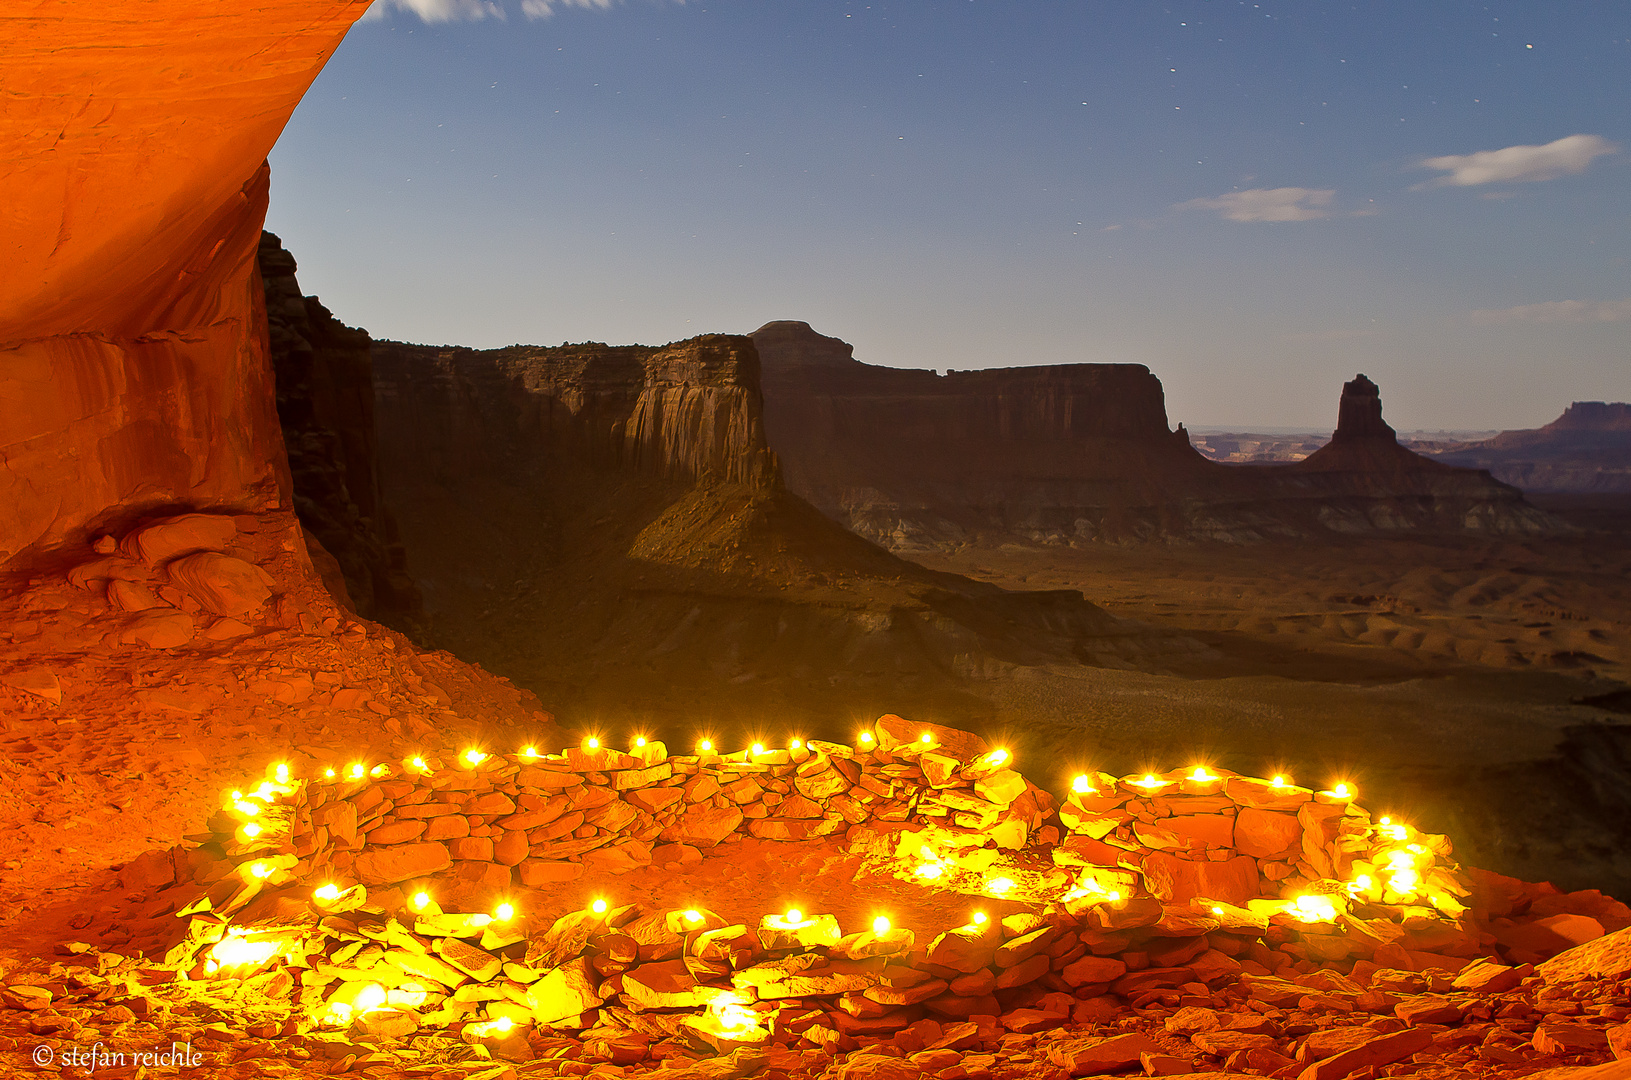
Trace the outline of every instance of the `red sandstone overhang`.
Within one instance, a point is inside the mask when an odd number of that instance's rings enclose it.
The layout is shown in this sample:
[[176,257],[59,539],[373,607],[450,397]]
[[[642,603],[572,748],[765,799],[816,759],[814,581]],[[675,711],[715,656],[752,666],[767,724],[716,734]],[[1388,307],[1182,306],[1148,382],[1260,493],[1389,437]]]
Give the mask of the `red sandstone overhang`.
[[199,0],[25,0],[0,15],[0,61],[5,97],[0,113],[0,344],[78,332],[125,338],[189,324],[186,298],[221,247],[222,231],[255,200],[244,194],[305,91],[369,0],[263,0],[245,5]]

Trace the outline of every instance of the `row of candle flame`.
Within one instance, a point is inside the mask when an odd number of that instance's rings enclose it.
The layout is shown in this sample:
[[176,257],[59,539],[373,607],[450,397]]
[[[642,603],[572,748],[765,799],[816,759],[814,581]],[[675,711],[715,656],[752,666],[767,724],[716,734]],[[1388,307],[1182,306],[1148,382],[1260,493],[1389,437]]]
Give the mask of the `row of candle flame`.
[[[369,766],[359,762],[344,767],[344,780],[358,781],[368,777],[378,779],[391,775],[391,765],[383,763]],[[1146,773],[1137,779],[1123,782],[1152,792],[1175,783],[1154,773]],[[1181,779],[1196,783],[1217,782],[1225,778],[1198,764]],[[461,753],[459,758],[469,769],[478,767],[493,755],[472,746]],[[1340,799],[1351,800],[1357,797],[1357,788],[1344,779],[1322,793]],[[1075,775],[1070,789],[1077,794],[1099,794],[1089,773]],[[533,744],[522,748],[515,756],[523,761],[560,759],[561,755],[541,754]],[[994,767],[1004,766],[1012,760],[1009,751],[999,748],[984,755],[981,761]],[[427,775],[433,771],[424,757],[416,755],[403,760],[404,769]],[[290,770],[286,763],[279,762],[270,767],[278,786],[290,784]],[[588,737],[579,745],[580,752],[593,753],[605,749],[597,737]],[[741,752],[747,760],[772,752],[760,741]],[[1275,790],[1290,790],[1295,786],[1284,774],[1277,774],[1268,782]],[[715,753],[714,741],[704,738],[695,746],[701,754]],[[794,752],[806,747],[805,741],[796,737],[789,740],[787,749]],[[340,780],[340,773],[333,765],[324,769],[324,780]],[[925,748],[934,746],[932,733],[922,732],[918,743]],[[637,736],[633,744],[636,750],[650,745],[644,736]],[[874,742],[873,735],[864,731],[857,737],[862,744]],[[233,792],[231,798],[235,805],[243,798],[241,792]],[[268,790],[264,782],[259,790]]]
[[[1177,782],[1164,779],[1153,773],[1146,773],[1139,778],[1122,782],[1153,792]],[[1206,783],[1222,781],[1226,778],[1211,771],[1203,765],[1197,765],[1181,779],[1195,783]],[[1320,793],[1344,800],[1354,800],[1357,796],[1357,788],[1349,781],[1338,781],[1328,790]],[[1071,790],[1077,794],[1098,794],[1099,790],[1093,783],[1092,777],[1087,774],[1079,774],[1072,779]],[[1289,778],[1282,774],[1277,774],[1269,782],[1271,788],[1281,791],[1292,791],[1295,786]]]
[[[244,839],[253,840],[262,830],[254,820],[265,804],[298,790],[287,763],[279,762],[269,766],[270,778],[249,794],[234,790],[229,795],[230,804],[247,818],[240,831]],[[1414,845],[1386,854],[1386,890],[1404,899],[1414,899],[1422,881],[1415,861],[1426,852],[1420,845]],[[1120,889],[1103,887],[1088,874],[1060,900],[1068,901],[1096,894],[1102,902],[1116,903],[1124,897]],[[924,847],[925,862],[916,867],[916,875],[928,881],[939,880],[945,873],[944,865]],[[1373,875],[1361,873],[1343,887],[1351,898],[1377,891]],[[987,878],[982,889],[992,896],[1003,897],[1016,886],[1010,877],[998,875]],[[357,762],[346,771],[353,781],[369,774],[377,778],[391,773],[390,765],[380,764],[369,768]],[[1383,816],[1377,829],[1391,840],[1405,841],[1410,829]],[[1126,782],[1153,792],[1174,782],[1147,773],[1139,779]],[[278,868],[273,864],[258,860],[247,865],[252,878],[267,880]],[[1209,782],[1224,779],[1203,766],[1197,766],[1183,778],[1192,782]],[[1342,799],[1352,799],[1356,793],[1352,785],[1346,781],[1335,784],[1326,794]],[[1096,793],[1090,777],[1083,773],[1074,779],[1071,790],[1081,794]],[[478,766],[491,755],[471,747],[460,758],[471,767]],[[1005,765],[1009,757],[1007,750],[997,749],[983,758],[993,766]],[[417,756],[406,760],[404,766],[426,774],[431,771],[427,761]],[[320,901],[338,896],[339,886],[331,884],[320,887],[314,895]],[[1292,786],[1284,775],[1277,775],[1269,782],[1274,789],[1288,789]],[[429,903],[428,894],[420,892],[412,900],[417,911]],[[591,736],[582,746],[591,752],[602,749],[598,739]],[[524,758],[541,756],[529,745],[518,755]],[[923,732],[919,742],[932,746],[932,733]],[[755,744],[747,753],[757,755],[765,752],[762,744]],[[1293,902],[1291,912],[1314,910]],[[803,741],[795,738],[790,743],[790,749],[801,749]],[[499,909],[511,912],[501,917],[508,919],[514,910],[506,902]],[[331,767],[325,770],[325,778],[333,779],[336,771]],[[635,747],[643,747],[647,742],[643,736],[636,738]],[[861,732],[862,742],[872,741],[870,732]],[[1325,910],[1318,902],[1319,894],[1313,894],[1318,911]],[[712,743],[705,740],[699,747],[711,747]]]

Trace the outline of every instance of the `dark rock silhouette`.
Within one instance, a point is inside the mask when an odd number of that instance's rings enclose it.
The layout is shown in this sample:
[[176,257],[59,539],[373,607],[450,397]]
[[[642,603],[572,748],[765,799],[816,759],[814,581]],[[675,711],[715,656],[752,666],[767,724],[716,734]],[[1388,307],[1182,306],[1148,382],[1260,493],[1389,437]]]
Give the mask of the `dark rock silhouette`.
[[1530,492],[1601,494],[1631,492],[1631,404],[1593,401],[1572,403],[1558,419],[1541,428],[1507,431],[1487,440],[1434,447],[1429,452],[1439,461],[1458,466],[1487,469],[1493,476]]
[[844,364],[853,360],[853,346],[837,338],[819,334],[806,321],[774,321],[761,327],[752,335],[762,357],[767,352],[774,354],[783,363],[805,363]]
[[1397,442],[1396,431],[1383,420],[1381,399],[1377,385],[1361,373],[1355,379],[1344,384],[1339,406],[1338,425],[1332,436],[1332,441],[1352,439],[1384,439]]
[[[316,298],[303,296],[296,277],[297,263],[275,234],[262,232],[257,261],[265,291],[271,359],[276,381],[276,399],[293,481],[295,509],[305,531],[314,563],[333,592],[360,614],[415,636],[423,636],[425,617],[418,588],[407,572],[406,553],[379,484],[374,417],[374,385],[368,332],[341,324]],[[336,569],[344,583],[333,580]]]
[[897,551],[947,549],[982,538],[1050,544],[1219,541],[1231,543],[1314,537],[1335,533],[1460,532],[1529,533],[1551,530],[1558,523],[1524,502],[1519,492],[1479,472],[1444,468],[1398,445],[1393,429],[1382,419],[1378,387],[1362,374],[1344,387],[1335,439],[1302,463],[1238,466],[1210,462],[1191,447],[1185,428],[1169,429],[1160,380],[1141,364],[1054,365],[937,373],[866,365],[801,322],[775,322],[754,333],[763,364],[766,432],[792,490],[852,529]]

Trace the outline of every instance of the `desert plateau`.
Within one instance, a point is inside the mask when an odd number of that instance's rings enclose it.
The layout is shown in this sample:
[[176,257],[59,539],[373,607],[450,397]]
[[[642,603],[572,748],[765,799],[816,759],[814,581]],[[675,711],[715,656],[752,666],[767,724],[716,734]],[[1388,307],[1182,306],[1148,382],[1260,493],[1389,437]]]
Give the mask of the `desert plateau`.
[[1049,1080],[1109,1076],[1611,1080],[1631,1078],[1631,396],[1625,373],[1624,147],[1624,18],[1569,8],[1296,10],[1273,4],[705,4],[675,0],[275,0],[245,9],[188,0],[37,1],[5,15],[0,50],[0,920],[0,1076],[676,1080]]

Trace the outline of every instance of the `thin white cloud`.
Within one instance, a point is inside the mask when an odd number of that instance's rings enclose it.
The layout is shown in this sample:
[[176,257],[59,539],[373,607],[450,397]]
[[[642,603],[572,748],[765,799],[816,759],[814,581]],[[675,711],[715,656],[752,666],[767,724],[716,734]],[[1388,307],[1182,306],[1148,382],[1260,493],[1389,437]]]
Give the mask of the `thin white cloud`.
[[1418,166],[1446,173],[1419,187],[1472,186],[1503,182],[1531,182],[1548,180],[1581,173],[1597,158],[1617,152],[1617,147],[1598,135],[1575,134],[1543,145],[1520,145],[1463,155],[1450,155],[1426,158]]
[[490,17],[502,20],[506,17],[504,9],[493,0],[374,0],[360,21],[375,21],[383,19],[390,10],[398,10],[416,15],[424,22],[431,24],[458,21],[474,21]]
[[608,10],[613,6],[614,0],[522,0],[521,10],[528,18],[549,18],[557,9],[572,8],[572,7],[597,10]]
[[1615,301],[1592,301],[1566,300],[1522,305],[1501,309],[1474,310],[1470,316],[1475,323],[1490,325],[1533,324],[1589,324],[1631,321],[1631,299]]
[[1218,211],[1225,219],[1238,222],[1297,222],[1331,217],[1330,205],[1335,193],[1334,189],[1310,189],[1298,187],[1284,187],[1271,189],[1251,189],[1227,193],[1221,196],[1194,199],[1174,206],[1176,210],[1204,209]]
[[[497,0],[375,0],[360,21],[375,21],[383,19],[390,10],[409,12],[427,23],[480,20],[485,18],[506,19],[506,8]],[[545,19],[559,11],[573,8],[596,11],[606,11],[617,5],[622,0],[520,0],[520,12],[529,19]],[[685,0],[673,0],[682,5]]]

